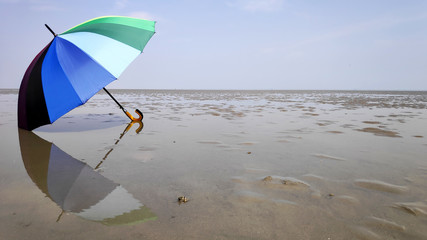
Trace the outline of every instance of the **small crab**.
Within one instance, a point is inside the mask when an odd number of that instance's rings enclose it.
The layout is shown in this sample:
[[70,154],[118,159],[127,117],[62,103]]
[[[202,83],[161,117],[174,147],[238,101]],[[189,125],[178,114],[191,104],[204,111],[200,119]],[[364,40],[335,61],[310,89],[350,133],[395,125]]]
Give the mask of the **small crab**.
[[177,199],[179,204],[188,202],[190,200],[188,198],[184,196],[179,196],[181,197],[177,197],[179,198]]

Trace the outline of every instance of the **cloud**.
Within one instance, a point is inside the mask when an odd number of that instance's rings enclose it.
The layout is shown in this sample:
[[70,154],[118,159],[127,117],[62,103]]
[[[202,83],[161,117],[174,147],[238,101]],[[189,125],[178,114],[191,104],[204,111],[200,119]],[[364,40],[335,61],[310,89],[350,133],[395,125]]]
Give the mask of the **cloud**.
[[141,11],[137,11],[133,12],[131,12],[127,15],[130,17],[132,17],[139,18],[149,20],[156,20],[156,18],[151,14],[147,12]]
[[280,10],[283,8],[284,0],[236,0],[234,1],[225,3],[228,5],[228,6],[251,12],[271,12]]

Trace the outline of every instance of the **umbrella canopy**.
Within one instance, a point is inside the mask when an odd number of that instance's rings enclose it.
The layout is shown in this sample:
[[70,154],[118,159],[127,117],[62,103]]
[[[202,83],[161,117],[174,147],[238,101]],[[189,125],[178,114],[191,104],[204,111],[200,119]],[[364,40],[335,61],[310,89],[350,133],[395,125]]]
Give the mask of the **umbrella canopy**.
[[93,19],[76,26],[56,36],[33,60],[26,71],[21,83],[18,102],[18,126],[23,129],[32,130],[40,126],[52,123],[59,118],[74,108],[87,102],[91,97],[108,84],[118,78],[125,69],[142,51],[155,32],[155,22],[146,20],[126,17],[113,16]]
[[88,165],[72,157],[57,147],[56,145],[46,141],[30,131],[19,129],[19,138],[22,158],[27,172],[30,177],[40,190],[66,212],[71,212],[85,219],[102,223],[106,225],[122,225],[134,224],[158,218],[149,209],[136,199],[127,191],[123,187],[101,175]]

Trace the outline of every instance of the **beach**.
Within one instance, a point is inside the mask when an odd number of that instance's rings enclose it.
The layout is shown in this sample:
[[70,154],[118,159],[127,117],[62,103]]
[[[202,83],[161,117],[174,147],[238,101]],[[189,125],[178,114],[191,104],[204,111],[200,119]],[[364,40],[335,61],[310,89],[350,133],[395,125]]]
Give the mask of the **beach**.
[[[105,93],[99,92],[85,104],[73,110],[52,124],[28,132],[17,128],[17,110],[18,90],[4,90],[0,91],[0,132],[3,139],[0,146],[0,239],[250,239],[427,239],[427,92],[355,91],[157,90],[111,90],[115,97],[132,113],[138,108],[144,115],[143,124],[128,125],[129,120]],[[187,202],[178,202],[180,196],[186,196]]]

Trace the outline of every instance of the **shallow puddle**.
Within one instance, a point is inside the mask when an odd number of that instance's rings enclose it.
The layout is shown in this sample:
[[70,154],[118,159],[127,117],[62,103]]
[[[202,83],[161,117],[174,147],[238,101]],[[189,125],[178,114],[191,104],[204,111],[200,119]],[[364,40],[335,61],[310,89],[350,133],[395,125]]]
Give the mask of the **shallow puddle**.
[[[128,108],[139,108],[144,114],[143,124],[128,124],[127,119],[105,93],[98,93],[86,104],[70,112],[52,125],[42,127],[32,132],[19,131],[16,126],[17,90],[0,90],[1,111],[0,118],[0,133],[4,138],[0,147],[0,239],[278,239],[427,239],[427,181],[426,146],[427,92],[281,91],[110,90]],[[189,201],[179,202],[184,197]]]

